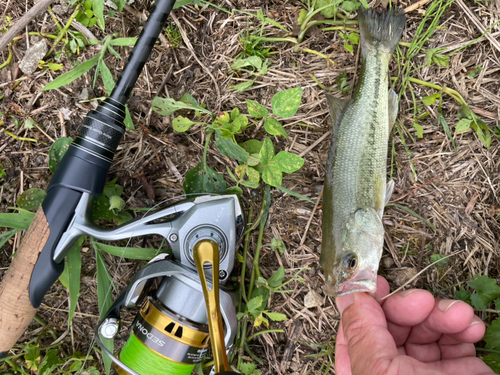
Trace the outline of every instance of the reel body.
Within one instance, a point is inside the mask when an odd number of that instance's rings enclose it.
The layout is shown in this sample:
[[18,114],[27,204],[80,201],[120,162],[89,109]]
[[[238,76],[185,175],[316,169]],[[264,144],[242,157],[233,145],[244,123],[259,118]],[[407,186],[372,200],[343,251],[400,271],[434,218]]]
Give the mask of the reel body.
[[[163,236],[172,244],[177,244],[176,249],[172,246],[174,257],[162,254],[154,258],[136,274],[128,286],[116,300],[96,329],[97,342],[105,354],[111,358],[118,374],[145,375],[168,374],[189,375],[196,364],[203,360],[210,345],[209,321],[201,280],[196,268],[193,250],[202,241],[211,241],[219,251],[219,272],[213,276],[210,269],[203,268],[207,276],[206,284],[212,291],[212,278],[216,276],[221,285],[219,289],[219,306],[224,326],[224,341],[227,351],[231,350],[236,333],[237,323],[235,308],[236,293],[224,286],[233,267],[236,248],[243,232],[244,222],[237,196],[200,196],[189,202],[183,202],[162,210],[163,216],[158,212],[112,230],[113,236],[123,237],[125,232],[144,235],[145,226],[157,234],[161,231]],[[119,332],[120,308],[133,308],[141,307],[132,325],[130,337],[120,353],[116,356],[106,348],[102,339],[111,339]],[[152,279],[162,278],[157,290],[149,291]],[[74,233],[86,228],[86,223],[72,226]],[[98,228],[101,233],[111,230]]]

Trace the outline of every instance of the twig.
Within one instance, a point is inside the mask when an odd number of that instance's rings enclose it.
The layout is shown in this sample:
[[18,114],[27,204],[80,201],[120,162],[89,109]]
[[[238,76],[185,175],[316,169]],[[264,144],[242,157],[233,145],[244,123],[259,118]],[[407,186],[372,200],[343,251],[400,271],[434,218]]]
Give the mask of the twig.
[[399,201],[423,187],[427,185],[436,179],[442,176],[443,173],[439,174],[440,175],[435,176],[426,182],[407,193],[402,196],[390,201],[392,203]]
[[0,51],[4,49],[10,42],[15,37],[25,28],[28,23],[38,16],[41,12],[45,11],[48,6],[55,1],[53,0],[42,0],[36,4],[22,17],[18,20],[0,40]]
[[312,212],[305,228],[304,233],[301,240],[300,245],[301,246],[304,244],[310,225],[314,216],[316,210],[322,197],[324,189],[322,189],[319,195],[316,203]]
[[388,298],[401,290],[407,285],[409,284],[420,275],[429,268],[434,265],[438,263],[444,259],[454,256],[465,251],[466,250],[460,250],[444,257],[430,264],[419,272],[405,283],[405,284],[398,288],[396,290],[382,298],[381,299],[380,301],[384,300]]
[[332,131],[330,130],[322,136],[317,140],[314,143],[301,153],[299,155],[301,158],[313,149],[327,137],[332,134]]
[[421,7],[430,1],[431,0],[421,0],[405,8],[404,11],[406,13],[413,11]]

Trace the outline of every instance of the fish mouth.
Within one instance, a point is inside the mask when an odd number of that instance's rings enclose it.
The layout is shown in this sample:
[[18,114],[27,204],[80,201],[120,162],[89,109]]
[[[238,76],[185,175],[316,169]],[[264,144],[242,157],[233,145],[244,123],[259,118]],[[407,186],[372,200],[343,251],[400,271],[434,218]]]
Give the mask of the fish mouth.
[[334,285],[328,286],[325,291],[327,294],[332,296],[337,297],[349,294],[361,292],[365,292],[375,297],[376,293],[377,285],[377,275],[375,271],[369,270],[361,270],[351,275],[353,276],[340,283]]

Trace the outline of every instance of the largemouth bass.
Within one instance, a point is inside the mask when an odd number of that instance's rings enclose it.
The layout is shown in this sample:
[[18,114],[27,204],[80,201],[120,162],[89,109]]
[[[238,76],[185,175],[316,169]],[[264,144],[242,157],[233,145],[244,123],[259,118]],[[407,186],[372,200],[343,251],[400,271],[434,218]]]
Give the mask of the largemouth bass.
[[336,296],[358,292],[368,292],[375,295],[377,271],[383,249],[384,231],[382,220],[383,210],[392,193],[393,183],[386,187],[387,159],[389,134],[398,112],[397,96],[394,91],[388,89],[388,64],[404,30],[405,14],[395,10],[386,10],[380,16],[372,9],[359,12],[360,44],[362,51],[362,58],[361,74],[350,101],[342,100],[327,94],[333,128],[332,144],[329,153],[323,196],[322,246],[320,262],[325,275],[328,294]]

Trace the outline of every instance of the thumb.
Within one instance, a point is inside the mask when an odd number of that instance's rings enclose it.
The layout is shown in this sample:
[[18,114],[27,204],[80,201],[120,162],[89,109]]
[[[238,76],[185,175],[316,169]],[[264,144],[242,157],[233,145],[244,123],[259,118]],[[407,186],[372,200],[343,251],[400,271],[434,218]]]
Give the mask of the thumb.
[[366,293],[355,293],[354,294],[338,297],[336,301],[341,313],[341,322],[343,334],[341,338],[345,343],[339,343],[346,345],[351,366],[352,375],[376,375],[383,374],[387,369],[392,361],[398,354],[397,348],[394,339],[387,329],[387,323],[384,312],[378,302]]

